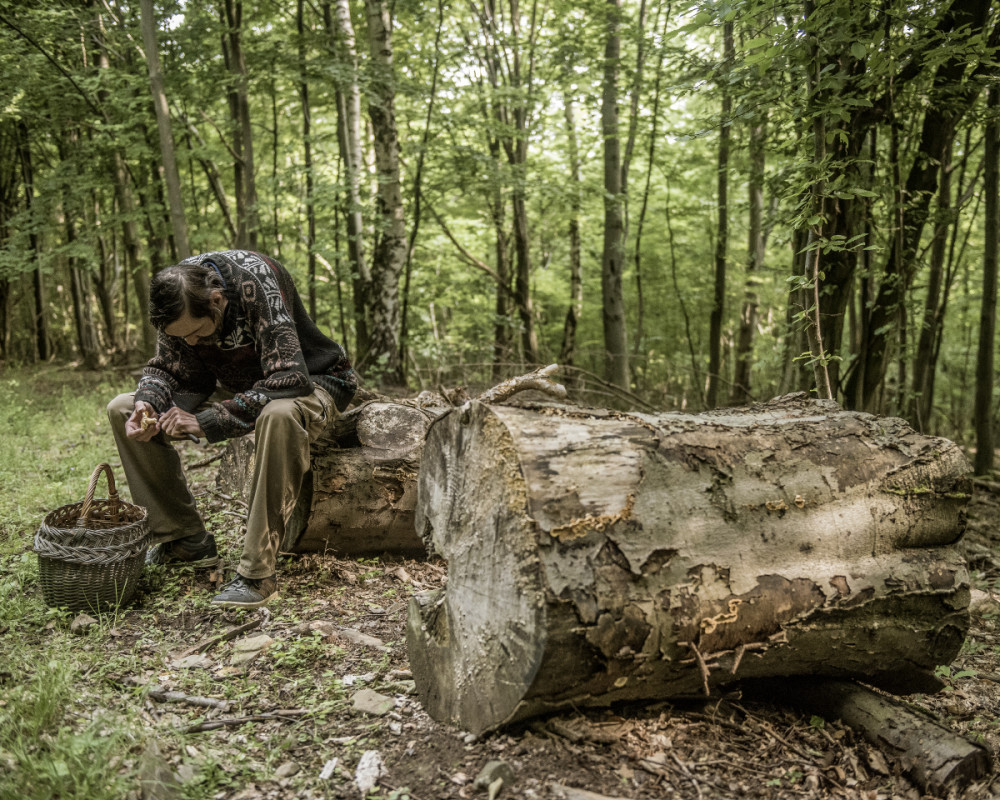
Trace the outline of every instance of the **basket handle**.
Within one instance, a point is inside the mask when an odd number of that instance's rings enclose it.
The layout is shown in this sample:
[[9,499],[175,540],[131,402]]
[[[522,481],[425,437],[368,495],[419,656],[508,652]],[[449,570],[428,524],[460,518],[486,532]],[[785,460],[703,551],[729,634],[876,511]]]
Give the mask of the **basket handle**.
[[78,522],[78,526],[83,526],[87,520],[91,511],[97,483],[102,470],[106,473],[108,488],[108,500],[117,508],[119,500],[116,490],[115,483],[110,465],[106,463],[102,463],[95,468],[90,478],[86,495],[81,510]]

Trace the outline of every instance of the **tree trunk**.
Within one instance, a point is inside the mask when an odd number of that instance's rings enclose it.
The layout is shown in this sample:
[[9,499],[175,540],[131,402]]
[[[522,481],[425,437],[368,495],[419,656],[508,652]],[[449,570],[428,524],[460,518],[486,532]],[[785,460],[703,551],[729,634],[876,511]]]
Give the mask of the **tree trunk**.
[[606,0],[607,25],[601,115],[604,144],[604,227],[602,265],[602,314],[605,354],[605,377],[609,383],[627,390],[630,385],[626,323],[622,279],[624,264],[624,224],[622,196],[620,142],[618,127],[618,72],[620,56],[620,0]]
[[569,246],[570,299],[564,324],[562,343],[560,350],[559,363],[565,366],[573,366],[576,349],[576,332],[582,311],[583,293],[580,224],[582,201],[580,161],[575,116],[575,104],[571,95],[564,93],[564,113],[567,129],[569,166],[570,166],[570,217],[568,230]]
[[312,151],[311,113],[309,94],[305,36],[306,32],[304,4],[304,0],[298,0],[296,17],[297,23],[298,45],[299,91],[302,108],[305,188],[305,207],[307,222],[306,246],[307,250],[307,299],[309,315],[316,320],[316,266],[317,262],[315,250],[316,240],[316,221]]
[[399,284],[407,256],[406,233],[399,164],[399,142],[395,111],[395,82],[389,6],[384,0],[365,0],[372,67],[372,78],[369,85],[369,113],[372,125],[377,176],[376,209],[376,239],[372,255],[372,318],[371,345],[366,359],[369,374],[377,373],[381,380],[392,385],[405,384],[400,345],[400,307]]
[[371,274],[364,250],[364,235],[361,190],[361,175],[364,167],[361,138],[361,109],[355,36],[351,21],[348,0],[337,0],[332,15],[329,3],[323,5],[325,23],[333,43],[333,53],[339,77],[335,80],[338,138],[346,173],[346,215],[348,240],[347,246],[353,278],[353,299],[356,334],[355,361],[362,361],[370,348],[369,312]]
[[221,11],[226,31],[223,41],[223,51],[227,67],[231,76],[229,96],[230,108],[234,131],[234,175],[237,199],[237,247],[256,249],[260,226],[257,194],[256,190],[253,142],[248,93],[248,75],[242,42],[242,0],[223,0]]
[[[659,139],[658,125],[661,97],[661,88],[663,67],[666,50],[660,47],[655,76],[651,114],[651,128],[649,136],[645,182],[636,230],[634,259],[636,294],[636,333],[633,348],[634,354],[639,355],[645,347],[645,299],[642,278],[642,239],[644,224],[649,202],[652,176],[656,163],[656,145]],[[664,16],[664,31],[670,21],[669,2],[667,12]],[[633,120],[637,116],[636,99],[633,95]],[[641,87],[637,82],[635,88],[636,94]],[[654,32],[659,27],[654,23]],[[656,13],[660,13],[661,6]]]
[[753,348],[757,327],[759,273],[763,270],[765,253],[763,223],[763,203],[765,144],[765,123],[761,118],[751,122],[749,135],[750,173],[748,185],[749,207],[748,254],[743,302],[735,358],[735,372],[732,402],[737,405],[752,401],[752,389],[751,376],[753,361]]
[[921,432],[928,432],[933,405],[933,380],[931,372],[934,368],[933,350],[942,322],[941,309],[945,262],[950,226],[954,222],[951,205],[952,186],[951,181],[953,144],[949,142],[941,172],[941,181],[938,197],[938,209],[934,229],[926,294],[916,353],[913,363],[912,392],[909,417]]
[[450,566],[447,587],[411,600],[407,645],[422,704],[433,717],[477,733],[548,710],[629,700],[703,695],[740,679],[802,675],[859,678],[894,692],[938,687],[933,670],[957,656],[968,626],[969,579],[963,559],[949,546],[960,537],[969,493],[968,463],[957,444],[917,434],[902,421],[843,411],[835,404],[798,395],[742,410],[704,414],[628,414],[557,407],[519,408],[468,404],[437,419],[428,432],[419,479],[416,527]]
[[[141,263],[141,245],[136,219],[138,215],[124,153],[120,147],[114,147],[113,154],[114,191],[121,223],[123,244],[125,251],[125,269],[129,280],[133,283],[142,341],[142,354],[147,357],[153,356],[155,348],[155,333],[149,321],[149,312],[148,308],[150,275]],[[97,64],[99,69],[110,70],[110,61],[105,40],[102,16],[99,12],[96,16],[97,40]],[[108,90],[101,90],[99,94],[100,101],[107,102]],[[126,322],[128,317],[126,302]]]
[[[728,87],[724,86],[722,92],[718,151],[717,182],[718,213],[713,300],[710,318],[709,343],[709,368],[707,394],[707,404],[710,409],[718,406],[719,386],[721,380],[723,327],[727,273],[728,219],[728,184],[730,137],[730,123],[732,100]],[[733,22],[724,22],[724,69],[730,69],[734,59]]]
[[231,211],[218,169],[214,162],[202,155],[208,148],[198,129],[189,118],[183,118],[189,134],[199,146],[200,150],[191,152],[191,157],[195,158],[201,165],[223,217],[228,235],[228,241],[232,242],[234,246],[238,236],[236,226],[233,221]]
[[[452,402],[437,393],[424,392],[414,401],[390,402],[373,399],[345,413],[311,446],[312,469],[285,533],[282,549],[289,552],[333,551],[347,556],[387,553],[410,556],[426,555],[425,546],[414,525],[418,469],[428,425]],[[244,501],[248,500],[249,480],[253,473],[254,435],[231,439],[216,478],[218,484]],[[479,395],[481,402],[499,403],[518,392],[532,389],[564,400],[566,389],[550,380],[558,366],[554,365],[512,378]]]
[[[46,305],[45,279],[39,264],[40,245],[34,224],[29,230],[29,242],[36,266],[32,273],[33,299],[34,312],[32,316],[35,356],[40,361],[47,361],[52,356]],[[27,125],[21,120],[18,124],[18,147],[24,193],[25,208],[29,215],[34,211],[34,173]]]
[[527,163],[534,55],[533,45],[537,31],[537,2],[532,3],[527,74],[522,74],[521,18],[518,0],[511,0],[509,4],[511,45],[509,54],[508,87],[513,100],[505,102],[503,112],[507,119],[507,126],[513,125],[514,135],[503,137],[502,141],[513,176],[511,199],[515,269],[514,281],[516,302],[520,321],[523,359],[529,364],[537,364],[540,356],[531,286],[532,260],[527,204]]
[[[71,209],[64,207],[63,212],[66,241],[69,246],[69,254],[67,258],[67,265],[70,278],[70,288],[73,305],[74,325],[77,335],[77,342],[80,355],[86,369],[98,369],[101,365],[102,359],[98,344],[97,330],[94,320],[88,283],[85,272],[77,266],[77,258],[73,253],[77,238],[74,217]],[[71,147],[75,144],[75,135],[69,135],[67,140]],[[64,158],[64,148],[60,142],[60,157]],[[67,186],[66,199],[73,197]]]
[[996,377],[994,373],[994,356],[996,344],[996,326],[998,267],[998,236],[1000,232],[1000,152],[1000,89],[994,86],[988,92],[988,113],[985,138],[985,167],[984,184],[985,206],[983,280],[976,373],[976,385],[974,411],[976,438],[975,470],[977,475],[985,475],[994,468],[993,387]]
[[408,317],[410,297],[411,266],[421,222],[423,174],[425,159],[437,94],[437,89],[441,60],[441,39],[444,22],[444,0],[437,0],[437,24],[434,42],[434,59],[424,126],[421,143],[414,172],[412,194],[412,222],[410,235],[407,247],[402,298],[402,316],[400,326],[400,358],[405,378],[408,341]]
[[155,18],[152,0],[140,0],[142,35],[159,135],[161,157],[166,185],[170,220],[177,260],[181,260],[191,255],[179,176],[175,155],[170,116],[165,90],[158,49]]

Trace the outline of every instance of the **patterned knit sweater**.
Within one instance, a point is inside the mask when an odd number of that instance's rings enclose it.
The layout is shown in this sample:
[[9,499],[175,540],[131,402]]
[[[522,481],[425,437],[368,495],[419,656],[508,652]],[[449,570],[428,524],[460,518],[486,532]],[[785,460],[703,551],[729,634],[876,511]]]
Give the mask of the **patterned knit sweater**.
[[223,279],[227,305],[214,341],[190,346],[183,339],[158,332],[156,355],[146,364],[134,399],[148,402],[161,414],[174,405],[191,412],[209,398],[218,386],[236,394],[232,399],[214,403],[195,416],[210,443],[250,433],[264,406],[273,399],[305,396],[312,392],[314,383],[328,391],[341,411],[350,403],[357,387],[357,377],[343,347],[324,335],[310,318],[288,272],[280,263],[257,252],[237,250],[191,256],[185,263],[212,263]]

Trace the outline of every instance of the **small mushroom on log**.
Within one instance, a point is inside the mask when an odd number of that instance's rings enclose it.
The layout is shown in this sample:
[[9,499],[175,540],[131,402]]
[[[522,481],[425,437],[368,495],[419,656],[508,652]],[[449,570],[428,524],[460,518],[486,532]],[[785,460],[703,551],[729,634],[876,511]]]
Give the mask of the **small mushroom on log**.
[[412,599],[407,632],[411,666],[422,702],[432,716],[476,733],[551,710],[647,698],[660,699],[710,693],[740,679],[805,675],[861,679],[899,693],[938,687],[933,670],[956,657],[968,627],[969,580],[965,564],[952,545],[962,533],[969,487],[967,459],[953,442],[916,433],[900,419],[877,418],[798,394],[753,407],[698,415],[626,413],[552,406],[524,408],[467,403],[431,423],[420,467],[416,524],[434,551],[449,561],[447,586]]

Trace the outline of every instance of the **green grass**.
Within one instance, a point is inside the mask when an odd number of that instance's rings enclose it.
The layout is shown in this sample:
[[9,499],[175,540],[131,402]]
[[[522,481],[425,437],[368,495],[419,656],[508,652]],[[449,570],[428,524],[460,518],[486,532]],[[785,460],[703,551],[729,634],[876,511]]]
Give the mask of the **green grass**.
[[[30,549],[35,531],[49,510],[83,499],[93,467],[102,462],[117,463],[117,456],[104,408],[112,396],[133,386],[134,380],[49,366],[34,370],[6,371],[0,378],[0,645],[0,797],[118,799],[136,784],[134,751],[142,749],[142,733],[129,710],[85,696],[81,676],[110,665],[98,642],[114,618],[105,619],[100,630],[85,640],[68,632],[69,614],[45,606],[38,594],[36,558]],[[97,496],[108,494],[102,481]]]
[[[0,376],[0,797],[114,800],[138,795],[143,777],[163,759],[150,756],[154,744],[169,761],[169,769],[188,771],[180,793],[185,800],[209,800],[273,778],[275,768],[289,755],[267,738],[273,735],[295,746],[302,770],[292,778],[285,797],[299,796],[301,787],[314,786],[329,749],[324,742],[345,723],[357,729],[341,679],[342,672],[386,671],[389,655],[367,652],[345,664],[345,651],[316,637],[277,637],[268,654],[266,676],[196,669],[179,671],[170,665],[180,642],[201,638],[212,627],[223,628],[242,618],[213,615],[208,606],[212,594],[187,571],[146,568],[139,586],[141,601],[119,612],[105,614],[82,636],[71,632],[72,613],[47,607],[39,591],[37,557],[31,550],[34,534],[48,511],[83,499],[91,473],[99,463],[111,463],[120,495],[129,498],[104,407],[112,397],[135,386],[132,376],[87,373],[49,365],[33,370],[8,371]],[[302,707],[310,712],[295,725],[264,735],[252,728],[194,735],[185,731],[201,718],[195,709],[150,704],[145,691],[163,677],[179,692],[228,699],[236,716],[261,708]],[[302,586],[344,597],[345,587],[330,589],[330,568],[289,564],[285,574],[297,573]],[[275,622],[285,630],[302,619],[302,603],[283,600],[269,607]],[[212,517],[211,503],[204,506],[215,532],[238,527],[231,516]],[[363,737],[337,751],[349,762],[367,747]],[[383,570],[377,561],[365,562],[365,577],[381,578]],[[225,645],[212,653],[222,667],[230,656]],[[96,496],[108,496],[102,475]],[[186,628],[184,618],[194,619],[201,629]]]
[[76,371],[71,367],[48,367],[32,371],[6,371],[0,378],[0,484],[0,546],[6,550],[7,539],[26,544],[47,510],[81,500],[93,469],[101,462],[117,463],[118,458],[105,411],[106,404],[117,394],[134,388],[134,378]]

